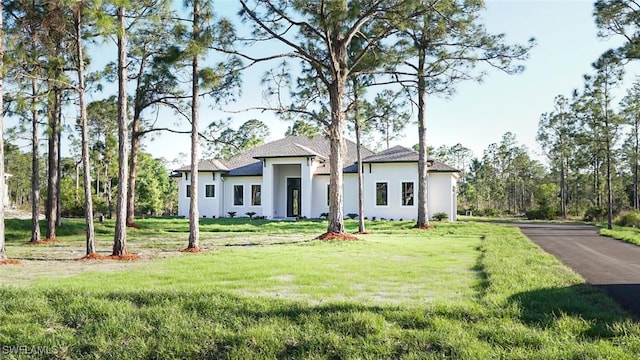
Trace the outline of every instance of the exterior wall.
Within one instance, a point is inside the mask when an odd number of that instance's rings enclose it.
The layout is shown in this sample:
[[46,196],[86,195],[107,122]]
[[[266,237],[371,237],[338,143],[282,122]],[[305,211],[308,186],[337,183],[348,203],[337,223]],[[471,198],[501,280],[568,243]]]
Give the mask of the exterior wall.
[[[398,220],[416,220],[417,214],[418,169],[417,163],[384,163],[380,164],[371,164],[371,169],[367,163],[364,170],[365,185],[365,215],[369,218],[373,217]],[[429,173],[428,217],[432,218],[433,214],[444,211],[452,221],[457,219],[456,199],[455,192],[457,180],[454,174],[448,173]],[[402,205],[402,182],[412,182],[414,194],[413,205]],[[387,183],[387,205],[376,205],[376,183]]]
[[[200,216],[209,218],[214,217],[220,217],[222,213],[222,208],[223,188],[220,173],[204,172],[199,172],[198,179],[198,207]],[[183,173],[180,179],[178,179],[178,215],[187,217],[189,216],[190,198],[186,196],[186,191],[187,185],[190,185],[190,173]],[[206,197],[206,185],[214,185],[214,197]]]
[[[313,176],[313,171],[322,164],[302,158],[283,158],[281,159],[266,159],[262,177],[258,176],[246,177],[222,177],[220,173],[200,172],[198,181],[199,211],[201,217],[227,217],[229,211],[235,211],[238,217],[246,216],[246,212],[255,212],[257,216],[265,216],[269,218],[286,218],[286,178],[291,177],[301,177],[301,215],[311,218],[319,218],[321,213],[328,212],[327,198],[328,194],[329,175],[321,175]],[[417,163],[391,163],[389,164],[371,164],[371,172],[368,163],[364,167],[365,216],[398,220],[411,220],[417,218]],[[428,198],[429,218],[439,212],[445,212],[451,220],[457,220],[456,193],[457,177],[450,173],[430,173]],[[358,213],[358,195],[357,174],[344,174],[344,214]],[[188,217],[189,213],[189,200],[186,196],[186,185],[191,183],[184,172],[178,180],[178,215]],[[414,190],[414,198],[413,205],[407,206],[402,205],[402,182],[413,182]],[[387,206],[376,205],[376,182],[387,182]],[[251,206],[251,185],[261,185],[261,206]],[[243,206],[234,205],[234,185],[243,185]],[[215,185],[215,197],[206,198],[205,185]]]
[[[223,180],[224,184],[224,208],[220,216],[223,217],[229,217],[228,212],[236,212],[235,217],[247,217],[246,212],[255,212],[257,216],[263,216],[263,210],[262,206],[251,204],[251,185],[261,185],[261,202],[263,201],[264,195],[262,177],[258,176],[241,176],[235,177],[229,176],[225,176]],[[234,205],[234,185],[243,185],[243,205]]]
[[[313,178],[312,193],[312,199],[311,218],[319,218],[321,213],[328,213],[329,209],[328,202],[328,195],[329,175],[318,175]],[[358,195],[357,174],[344,174],[343,180],[344,184],[343,189],[344,193],[344,214],[353,213],[358,213]]]

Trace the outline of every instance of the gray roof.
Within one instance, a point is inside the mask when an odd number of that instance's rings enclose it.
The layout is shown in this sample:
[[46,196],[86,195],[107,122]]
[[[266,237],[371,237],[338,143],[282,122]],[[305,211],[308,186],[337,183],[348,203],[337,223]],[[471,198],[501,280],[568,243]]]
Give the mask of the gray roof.
[[[317,168],[315,174],[329,174],[329,167],[328,162],[330,151],[330,142],[325,136],[317,136],[313,138],[301,136],[293,136],[271,142],[255,147],[227,160],[204,160],[199,163],[199,171],[217,171],[224,172],[231,176],[261,176],[263,169],[261,159],[270,158],[297,157],[314,157],[327,164]],[[356,161],[356,144],[348,140],[345,141],[346,151],[344,162],[344,172],[357,172],[357,166],[354,165]],[[363,157],[368,157],[374,153],[362,146],[361,151]],[[175,170],[181,172],[188,172],[190,169],[189,165]]]
[[[418,162],[419,158],[419,155],[417,151],[399,145],[390,148],[374,155],[363,158],[363,163],[397,163]],[[428,171],[433,172],[458,172],[460,171],[435,159],[429,158],[428,161],[430,164]]]

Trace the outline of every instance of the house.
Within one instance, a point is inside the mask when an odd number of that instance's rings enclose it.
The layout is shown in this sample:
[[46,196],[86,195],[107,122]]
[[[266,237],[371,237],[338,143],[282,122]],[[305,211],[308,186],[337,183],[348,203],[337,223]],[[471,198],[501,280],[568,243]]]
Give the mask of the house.
[[[239,216],[244,216],[248,211],[269,219],[302,217],[318,218],[329,210],[329,140],[321,136],[311,137],[288,137],[258,146],[230,159],[203,160],[199,163],[198,194],[199,213],[201,217],[226,217],[229,212],[234,212]],[[404,220],[417,219],[418,153],[411,149],[397,146],[376,154],[361,146],[364,188],[365,215],[369,218]],[[456,184],[459,177],[459,171],[439,161],[430,160],[428,205],[430,218],[436,213],[445,212],[451,220],[456,220]],[[347,140],[344,167],[344,214],[358,213],[358,191],[356,153],[356,144]],[[188,217],[190,197],[190,166],[185,166],[175,171],[179,186],[178,215]]]

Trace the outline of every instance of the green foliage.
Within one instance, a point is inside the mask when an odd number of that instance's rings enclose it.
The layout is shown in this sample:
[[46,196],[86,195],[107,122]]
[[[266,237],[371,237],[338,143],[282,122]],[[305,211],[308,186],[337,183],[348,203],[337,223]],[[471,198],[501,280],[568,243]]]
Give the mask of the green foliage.
[[585,212],[583,219],[585,221],[600,221],[604,219],[607,215],[607,209],[603,207],[594,206],[590,206]]
[[253,219],[256,214],[256,212],[247,212],[244,214],[248,216],[250,220],[254,220]]
[[615,224],[619,226],[628,227],[640,228],[640,212],[636,211],[632,211],[621,214],[615,221]]
[[139,153],[138,168],[136,186],[136,201],[135,203],[136,213],[154,216],[166,214],[175,214],[177,206],[177,184],[168,176],[169,172],[160,160],[152,158],[150,154],[146,153]]
[[443,212],[440,212],[433,214],[433,219],[434,219],[438,221],[443,221],[448,219],[448,217],[447,213]]
[[231,211],[227,212],[227,213],[229,217],[230,218],[234,218],[237,212],[233,211]]
[[321,133],[321,129],[318,125],[302,120],[297,119],[292,125],[288,127],[285,133],[285,136],[305,136],[311,138],[315,137]]
[[356,219],[358,216],[358,214],[356,213],[350,213],[346,214],[347,217],[352,220]]

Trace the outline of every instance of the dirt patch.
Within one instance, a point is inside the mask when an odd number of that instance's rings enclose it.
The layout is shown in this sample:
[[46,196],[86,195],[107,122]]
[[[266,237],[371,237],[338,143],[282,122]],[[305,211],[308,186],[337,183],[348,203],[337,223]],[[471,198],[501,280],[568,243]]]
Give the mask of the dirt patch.
[[128,223],[127,222],[126,227],[137,229],[141,229],[141,226],[134,222],[130,223]]
[[436,227],[432,225],[424,226],[422,226],[418,227],[417,225],[413,227],[416,229],[423,230],[434,230]]
[[0,260],[0,265],[17,265],[21,264],[20,261],[12,259],[3,259],[5,260]]
[[78,260],[107,260],[128,261],[139,260],[141,255],[135,254],[113,255],[101,255],[96,253],[92,253],[85,256]]
[[59,239],[55,238],[47,238],[42,240],[41,240],[33,242],[34,241],[30,241],[25,244],[35,246],[40,245],[45,245],[53,243],[58,243],[63,242]]
[[359,239],[355,236],[345,233],[326,233],[317,237],[317,239],[322,240],[339,240],[354,241]]
[[192,253],[196,253],[203,252],[204,250],[200,248],[186,248],[179,251],[181,252]]

